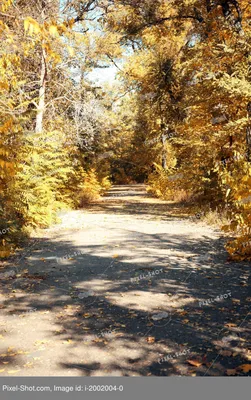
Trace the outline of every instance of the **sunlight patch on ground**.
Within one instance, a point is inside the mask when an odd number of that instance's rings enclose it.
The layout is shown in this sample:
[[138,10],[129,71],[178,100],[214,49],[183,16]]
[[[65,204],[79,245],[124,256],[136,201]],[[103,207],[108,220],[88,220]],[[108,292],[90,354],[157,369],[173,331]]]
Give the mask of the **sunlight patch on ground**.
[[171,312],[175,308],[179,308],[189,304],[195,300],[192,297],[188,298],[182,298],[176,295],[171,298],[165,294],[161,293],[154,293],[147,291],[134,290],[134,291],[127,292],[122,294],[120,293],[107,293],[106,296],[109,301],[113,304],[125,308],[132,309],[140,311],[149,312],[153,312],[159,310],[163,310]]

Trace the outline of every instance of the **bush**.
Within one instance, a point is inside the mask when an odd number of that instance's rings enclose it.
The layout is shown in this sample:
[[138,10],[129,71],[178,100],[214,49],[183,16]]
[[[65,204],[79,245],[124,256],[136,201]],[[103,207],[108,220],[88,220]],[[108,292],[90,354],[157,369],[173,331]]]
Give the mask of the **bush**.
[[86,174],[84,178],[84,183],[80,185],[80,190],[78,194],[78,199],[79,207],[83,207],[87,204],[91,203],[99,199],[102,192],[103,188],[101,184],[98,180],[96,172],[93,168],[92,170],[91,170],[87,173]]

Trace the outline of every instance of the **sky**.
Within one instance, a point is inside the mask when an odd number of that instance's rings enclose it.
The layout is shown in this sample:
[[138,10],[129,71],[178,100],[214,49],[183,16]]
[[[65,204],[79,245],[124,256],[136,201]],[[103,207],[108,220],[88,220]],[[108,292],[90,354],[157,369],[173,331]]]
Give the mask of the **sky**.
[[[93,83],[102,85],[103,84],[108,83],[113,84],[114,80],[115,81],[118,70],[115,65],[111,64],[109,68],[96,68],[91,72],[88,75],[88,77]],[[100,10],[96,9],[92,12],[91,17],[99,17],[100,13]],[[88,26],[89,31],[95,30],[96,26],[95,24],[89,23]],[[66,0],[60,0],[60,3],[62,7],[64,7],[66,2]],[[95,23],[97,23],[96,20]],[[120,64],[120,62],[117,63]]]
[[88,74],[89,79],[94,82],[99,84],[108,83],[112,83],[114,82],[116,77],[116,73],[118,72],[118,69],[113,65],[108,68],[98,68],[94,69],[91,73]]

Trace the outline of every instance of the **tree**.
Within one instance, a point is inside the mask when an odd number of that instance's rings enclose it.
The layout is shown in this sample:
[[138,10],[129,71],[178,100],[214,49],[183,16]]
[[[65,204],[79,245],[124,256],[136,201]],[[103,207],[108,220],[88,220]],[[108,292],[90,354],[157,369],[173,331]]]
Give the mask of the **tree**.
[[[167,2],[161,1],[130,1],[114,1],[112,10],[107,19],[107,27],[121,34],[120,44],[131,46],[133,51],[130,61],[124,68],[123,80],[134,88],[133,95],[137,101],[140,121],[135,128],[135,135],[137,142],[141,139],[140,154],[136,142],[134,150],[145,166],[145,154],[151,154],[151,161],[155,162],[157,169],[151,182],[160,182],[155,185],[159,195],[172,196],[174,192],[181,188],[189,194],[213,208],[228,208],[231,221],[230,228],[238,233],[239,237],[229,250],[233,256],[238,253],[246,257],[251,255],[250,244],[250,204],[246,200],[250,194],[250,182],[249,149],[249,114],[247,117],[247,108],[250,101],[250,29],[249,25],[250,13],[247,1],[221,0],[199,1],[195,0]],[[179,179],[170,180],[175,170]],[[152,143],[144,149],[145,137],[147,143]]]

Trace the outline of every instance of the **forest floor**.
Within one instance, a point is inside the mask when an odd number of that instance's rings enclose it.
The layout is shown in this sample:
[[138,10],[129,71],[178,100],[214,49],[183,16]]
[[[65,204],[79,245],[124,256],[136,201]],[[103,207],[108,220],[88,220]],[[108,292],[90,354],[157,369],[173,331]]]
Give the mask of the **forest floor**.
[[101,201],[83,210],[61,213],[62,222],[36,235],[27,247],[1,268],[0,323],[0,376],[170,376],[179,375],[206,376],[247,375],[251,368],[250,319],[250,263],[229,262],[221,232],[193,218],[187,216],[185,207],[153,198],[147,194],[143,185],[114,186]]

